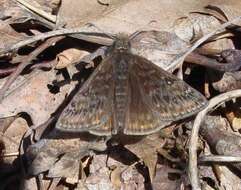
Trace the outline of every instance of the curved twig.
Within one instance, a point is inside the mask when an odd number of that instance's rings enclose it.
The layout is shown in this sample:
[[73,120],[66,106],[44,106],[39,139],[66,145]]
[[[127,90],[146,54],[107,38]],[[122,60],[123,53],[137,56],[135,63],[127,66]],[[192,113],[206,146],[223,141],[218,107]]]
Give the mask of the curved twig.
[[190,179],[193,189],[197,190],[201,190],[200,183],[198,178],[197,159],[197,152],[198,136],[199,130],[201,125],[205,118],[206,114],[222,103],[226,101],[230,100],[234,98],[241,97],[241,90],[234,90],[226,93],[224,93],[213,98],[209,101],[209,105],[196,116],[192,130],[190,141],[189,152],[189,175]]
[[219,62],[215,60],[199,54],[197,53],[191,52],[185,59],[186,62],[194,63],[198,65],[202,65],[202,66],[211,68],[220,71],[227,72],[238,71],[241,66],[241,62],[229,62],[224,64],[220,63]]

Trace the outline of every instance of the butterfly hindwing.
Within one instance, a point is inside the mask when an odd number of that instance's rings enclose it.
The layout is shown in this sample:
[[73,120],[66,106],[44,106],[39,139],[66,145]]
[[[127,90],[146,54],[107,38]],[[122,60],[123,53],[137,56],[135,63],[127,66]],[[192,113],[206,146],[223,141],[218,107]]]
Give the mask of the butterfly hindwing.
[[56,125],[56,128],[62,131],[77,132],[82,132],[87,131],[93,134],[98,135],[111,135],[112,121],[112,107],[111,107],[113,99],[113,90],[111,90],[113,87],[113,81],[112,77],[113,71],[113,65],[106,58],[95,70],[90,77],[84,84],[61,114]]

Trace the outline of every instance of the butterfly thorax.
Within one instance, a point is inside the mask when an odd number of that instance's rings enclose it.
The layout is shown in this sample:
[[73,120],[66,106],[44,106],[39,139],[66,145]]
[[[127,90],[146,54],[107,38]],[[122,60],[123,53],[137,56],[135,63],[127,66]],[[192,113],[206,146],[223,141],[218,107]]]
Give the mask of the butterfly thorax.
[[131,46],[130,40],[129,39],[127,35],[123,34],[119,34],[116,41],[115,41],[110,49],[112,53],[119,53],[130,52]]

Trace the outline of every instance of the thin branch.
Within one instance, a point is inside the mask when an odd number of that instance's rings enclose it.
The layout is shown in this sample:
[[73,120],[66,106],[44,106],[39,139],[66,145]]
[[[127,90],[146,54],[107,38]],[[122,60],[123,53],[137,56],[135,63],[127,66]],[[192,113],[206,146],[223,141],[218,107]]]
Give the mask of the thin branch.
[[241,90],[234,90],[226,93],[224,93],[213,98],[209,101],[209,105],[196,116],[192,130],[191,135],[189,149],[189,176],[193,189],[197,190],[201,190],[200,184],[198,176],[197,161],[197,152],[198,136],[200,127],[205,118],[206,114],[222,103],[226,101],[230,100],[234,98],[241,97]]
[[58,36],[69,35],[78,34],[78,39],[80,39],[91,42],[104,45],[111,45],[113,42],[113,40],[108,38],[105,38],[105,42],[101,41],[101,44],[100,41],[101,37],[103,38],[102,34],[99,33],[99,37],[98,35],[97,37],[98,33],[94,33],[88,32],[88,28],[86,28],[82,26],[83,27],[68,29],[62,29],[48,32],[37,35],[34,36],[25,40],[20,41],[20,42],[15,44],[10,47],[2,49],[0,49],[0,55],[3,55],[7,53],[18,49],[25,46],[41,40],[44,40],[51,37]]
[[225,63],[220,63],[215,60],[199,54],[194,52],[190,53],[185,59],[186,62],[194,63],[200,65],[211,68],[217,70],[226,72],[237,71],[241,66],[241,62]]
[[28,2],[24,0],[15,0],[27,9],[32,12],[33,12],[42,17],[53,23],[57,22],[56,21],[56,16],[48,13],[34,6]]
[[11,153],[5,153],[0,157],[15,157],[19,156],[19,152],[15,152]]
[[201,162],[226,162],[230,163],[231,162],[241,162],[241,157],[239,156],[235,156],[219,155],[205,155],[207,156],[200,157],[198,161]]
[[0,69],[0,77],[3,76],[5,76],[12,73],[16,70],[17,67],[10,67],[12,68]]

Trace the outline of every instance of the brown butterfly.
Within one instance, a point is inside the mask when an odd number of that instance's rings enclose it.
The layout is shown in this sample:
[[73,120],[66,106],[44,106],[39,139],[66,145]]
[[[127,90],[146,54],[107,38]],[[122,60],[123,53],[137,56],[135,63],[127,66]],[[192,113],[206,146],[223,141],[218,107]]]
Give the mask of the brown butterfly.
[[203,95],[175,76],[165,71],[145,58],[131,53],[131,43],[128,37],[124,35],[120,35],[109,49],[106,57],[95,70],[64,110],[57,121],[56,128],[62,131],[77,132],[88,132],[95,135],[103,136],[107,136],[119,134],[134,135],[147,135],[155,132],[175,121],[188,117],[197,113],[207,105],[207,101]]

